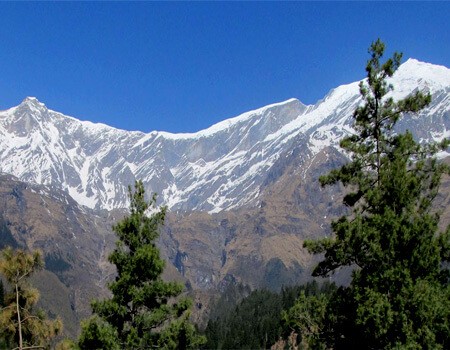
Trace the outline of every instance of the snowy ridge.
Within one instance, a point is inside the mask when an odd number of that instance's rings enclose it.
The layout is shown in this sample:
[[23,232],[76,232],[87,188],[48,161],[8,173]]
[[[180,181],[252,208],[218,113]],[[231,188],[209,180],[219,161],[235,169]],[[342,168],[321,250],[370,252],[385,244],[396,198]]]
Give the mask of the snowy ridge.
[[[258,196],[269,172],[279,159],[296,147],[309,159],[326,147],[335,147],[343,135],[351,132],[350,124],[353,111],[360,102],[358,82],[336,87],[314,105],[306,106],[294,99],[266,106],[218,123],[205,130],[189,134],[175,134],[154,131],[147,134],[137,131],[130,132],[69,117],[49,109],[35,98],[28,97],[19,106],[0,112],[0,171],[14,175],[27,182],[57,186],[68,193],[79,203],[91,208],[108,209],[127,207],[127,186],[137,179],[142,179],[148,192],[158,192],[160,201],[173,210],[202,210],[216,212],[246,205],[256,205]],[[450,71],[447,67],[433,65],[410,59],[400,67],[392,79],[394,87],[393,97],[399,100],[417,89],[431,92],[433,99],[432,104],[418,116],[408,116],[399,123],[399,130],[409,129],[421,140],[439,139],[450,134]]]

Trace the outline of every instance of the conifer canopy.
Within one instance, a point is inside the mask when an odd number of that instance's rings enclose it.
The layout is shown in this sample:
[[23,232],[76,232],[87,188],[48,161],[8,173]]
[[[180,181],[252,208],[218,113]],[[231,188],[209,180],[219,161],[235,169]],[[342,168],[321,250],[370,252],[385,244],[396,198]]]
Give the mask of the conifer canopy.
[[350,286],[338,290],[329,302],[321,336],[331,348],[375,348],[442,349],[450,347],[450,295],[448,261],[450,254],[450,230],[438,232],[439,214],[433,210],[432,203],[438,192],[441,176],[449,172],[448,166],[436,159],[435,155],[448,147],[448,139],[438,143],[424,144],[418,143],[410,132],[398,133],[393,130],[399,118],[406,114],[419,112],[431,102],[430,93],[413,92],[403,100],[394,101],[390,94],[394,87],[389,84],[389,79],[400,65],[401,54],[396,53],[384,63],[380,62],[386,46],[378,39],[369,49],[370,58],[366,65],[367,78],[360,85],[362,103],[354,112],[354,134],[343,139],[340,145],[351,158],[348,163],[320,178],[322,186],[341,183],[347,188],[344,204],[351,208],[351,214],[342,217],[332,223],[333,237],[306,242],[305,246],[313,253],[324,253],[324,259],[313,271],[314,276],[325,276],[346,265],[354,268]]
[[[80,349],[147,349],[157,347],[168,349],[176,349],[195,348],[204,341],[203,337],[198,336],[193,325],[188,322],[189,314],[190,300],[180,296],[184,288],[180,283],[164,281],[161,276],[165,263],[156,244],[160,227],[164,222],[166,207],[156,208],[156,196],[154,195],[148,203],[144,197],[145,193],[142,181],[136,181],[134,191],[129,187],[130,205],[130,214],[116,224],[113,229],[118,238],[115,249],[109,256],[109,261],[117,267],[117,277],[108,286],[113,295],[110,299],[92,302],[94,317],[83,324],[79,343]],[[149,210],[154,214],[148,215]]]

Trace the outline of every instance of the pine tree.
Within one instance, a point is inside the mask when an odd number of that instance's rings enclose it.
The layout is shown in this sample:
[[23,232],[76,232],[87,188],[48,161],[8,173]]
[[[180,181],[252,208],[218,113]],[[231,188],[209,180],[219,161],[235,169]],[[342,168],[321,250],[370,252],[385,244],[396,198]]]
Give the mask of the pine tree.
[[[301,348],[310,349],[308,348],[319,349],[325,349],[321,336],[321,330],[327,309],[327,295],[323,293],[316,295],[307,295],[303,290],[298,297],[294,306],[288,310],[283,310],[282,315],[282,320],[285,328],[289,329],[291,333],[289,334],[298,334],[297,338],[301,338],[300,342]],[[294,347],[295,343],[290,345]]]
[[28,253],[22,250],[15,251],[11,248],[6,248],[1,251],[0,267],[0,271],[12,289],[11,293],[6,293],[4,300],[4,306],[0,312],[0,337],[2,346],[21,350],[30,349],[45,349],[49,347],[51,340],[62,330],[62,322],[59,320],[48,320],[42,310],[35,311],[34,308],[39,298],[39,292],[28,284],[27,281],[31,275],[43,267],[41,255],[38,251],[32,253]]
[[[109,288],[112,293],[112,298],[106,300],[93,302],[92,307],[95,317],[83,324],[79,344],[82,349],[144,349],[158,347],[169,349],[195,348],[205,340],[198,336],[193,325],[188,322],[189,314],[190,300],[179,297],[184,287],[177,282],[164,282],[161,277],[164,267],[164,262],[156,245],[159,227],[163,224],[166,211],[164,207],[156,210],[156,196],[149,203],[144,200],[144,188],[142,182],[136,181],[134,193],[129,187],[129,193],[131,204],[131,213],[113,227],[118,239],[115,250],[109,255],[109,261],[117,267],[117,276],[114,282],[110,283]],[[146,216],[149,210],[155,211],[151,216]]]
[[439,215],[432,210],[432,202],[438,192],[441,176],[449,170],[433,156],[440,150],[448,147],[448,140],[430,144],[418,144],[409,132],[398,134],[392,130],[402,115],[417,112],[426,107],[431,101],[430,95],[417,92],[396,103],[388,94],[394,88],[386,82],[400,65],[401,54],[396,53],[384,63],[380,63],[385,47],[378,39],[369,49],[370,57],[366,67],[367,79],[360,84],[360,91],[364,104],[354,111],[354,124],[355,134],[343,139],[340,145],[352,157],[350,162],[319,179],[323,186],[341,182],[348,191],[343,203],[353,209],[351,215],[342,217],[332,223],[333,237],[305,243],[306,247],[313,253],[325,253],[325,258],[312,273],[317,276],[326,276],[342,266],[354,266],[351,285],[339,290],[329,304],[326,324],[329,346],[336,348],[377,348],[439,349],[450,347],[450,295],[448,262],[450,255],[450,230],[438,232]]

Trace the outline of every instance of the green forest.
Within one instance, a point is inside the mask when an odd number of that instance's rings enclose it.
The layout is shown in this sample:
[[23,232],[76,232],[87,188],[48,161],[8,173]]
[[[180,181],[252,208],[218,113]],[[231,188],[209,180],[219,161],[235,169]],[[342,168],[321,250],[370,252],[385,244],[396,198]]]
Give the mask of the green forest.
[[[430,144],[417,143],[409,132],[397,133],[393,129],[403,115],[420,112],[432,101],[429,93],[417,91],[402,100],[394,101],[388,94],[395,88],[389,84],[389,79],[399,67],[402,55],[397,53],[383,62],[385,44],[378,39],[370,47],[366,69],[367,77],[360,85],[362,103],[353,113],[354,133],[341,140],[340,145],[349,157],[349,162],[320,178],[321,186],[341,185],[346,189],[342,205],[348,208],[348,213],[332,222],[332,236],[304,242],[310,254],[321,254],[322,260],[313,271],[313,277],[321,277],[321,281],[343,267],[353,268],[350,284],[339,286],[331,283],[313,281],[303,285],[282,287],[280,293],[264,290],[251,291],[245,286],[231,285],[212,308],[211,317],[205,329],[198,329],[190,319],[192,301],[185,295],[183,284],[163,281],[162,275],[165,265],[156,243],[167,209],[156,205],[156,195],[146,202],[143,183],[139,181],[129,188],[130,204],[129,214],[112,228],[117,237],[116,247],[107,260],[116,267],[117,275],[108,286],[111,298],[91,301],[92,317],[80,323],[81,331],[78,339],[61,339],[62,322],[59,318],[51,319],[35,306],[40,294],[29,282],[30,277],[44,265],[40,251],[29,252],[7,248],[1,252],[0,265],[0,348],[9,349],[201,349],[383,349],[450,349],[450,228],[441,232],[438,227],[440,216],[432,207],[443,176],[449,174],[449,167],[435,158],[438,152],[448,147],[448,140]],[[149,208],[154,213],[148,216]]]

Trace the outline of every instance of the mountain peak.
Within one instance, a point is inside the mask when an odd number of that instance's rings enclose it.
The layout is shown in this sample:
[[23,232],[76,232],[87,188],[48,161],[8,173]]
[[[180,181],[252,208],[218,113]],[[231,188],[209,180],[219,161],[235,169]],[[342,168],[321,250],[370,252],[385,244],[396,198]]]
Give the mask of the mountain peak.
[[36,97],[28,96],[22,101],[22,105],[24,103],[41,104],[41,105],[44,104],[40,102]]
[[20,106],[24,106],[34,110],[47,110],[47,108],[44,103],[40,102],[36,97],[27,96],[21,103]]
[[432,70],[438,70],[444,68],[442,69],[449,70],[446,67],[433,64],[417,60],[418,59],[412,58],[408,58],[407,60],[400,65],[399,69],[402,70],[406,70],[410,73],[413,73],[415,69],[416,70],[425,70],[423,69]]
[[427,63],[420,61],[414,58],[409,58],[403,63],[402,64],[402,65],[406,65],[407,66],[412,65],[410,66],[416,65],[427,64]]
[[420,82],[424,81],[434,87],[438,89],[446,87],[450,84],[450,69],[444,66],[423,62],[413,58],[410,58],[401,65],[394,76],[401,80],[405,80],[414,81],[415,85],[419,85],[420,87]]

